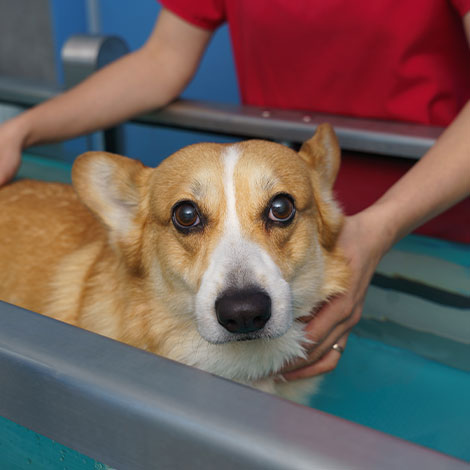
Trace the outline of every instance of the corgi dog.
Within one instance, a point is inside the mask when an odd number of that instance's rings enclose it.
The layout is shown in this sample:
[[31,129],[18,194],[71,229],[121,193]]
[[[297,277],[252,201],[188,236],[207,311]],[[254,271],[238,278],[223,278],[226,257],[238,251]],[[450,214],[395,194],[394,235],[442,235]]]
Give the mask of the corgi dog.
[[280,144],[261,140],[253,140],[232,144],[199,143],[183,148],[166,159],[157,168],[149,168],[132,159],[103,152],[87,152],[76,159],[72,171],[73,186],[27,180],[15,182],[0,189],[0,299],[215,374],[299,401],[314,390],[316,380],[284,382],[273,379],[287,363],[305,355],[305,338],[301,319],[327,299],[345,291],[348,281],[348,266],[335,244],[344,218],[331,192],[340,162],[340,150],[332,127],[323,123],[298,152]]

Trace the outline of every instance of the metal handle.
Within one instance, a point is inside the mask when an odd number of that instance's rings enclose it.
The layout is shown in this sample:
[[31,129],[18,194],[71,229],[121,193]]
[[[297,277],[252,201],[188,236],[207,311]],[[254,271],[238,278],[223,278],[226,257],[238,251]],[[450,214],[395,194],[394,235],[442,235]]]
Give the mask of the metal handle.
[[110,63],[129,52],[129,47],[121,38],[113,36],[89,35],[74,35],[69,38],[64,45],[61,52],[66,88],[71,88],[99,69]]
[[338,136],[342,149],[347,150],[401,157],[420,158],[434,143],[443,130],[442,128],[408,123],[390,122],[341,116],[329,114],[273,109],[267,108],[198,102],[189,100],[179,100],[161,110],[135,117],[133,121],[148,124],[159,125],[248,137],[264,138],[290,142],[303,142],[312,136],[318,123],[328,122],[333,125]]

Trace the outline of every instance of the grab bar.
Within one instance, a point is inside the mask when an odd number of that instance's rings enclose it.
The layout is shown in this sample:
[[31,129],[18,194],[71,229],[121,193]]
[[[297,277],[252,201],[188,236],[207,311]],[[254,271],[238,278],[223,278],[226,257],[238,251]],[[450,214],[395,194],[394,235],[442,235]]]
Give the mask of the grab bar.
[[[132,122],[148,125],[166,126],[214,133],[234,135],[245,138],[259,137],[285,142],[301,142],[311,137],[319,123],[328,122],[333,125],[343,149],[390,156],[418,159],[432,146],[443,130],[441,127],[358,118],[321,113],[274,109],[262,107],[234,105],[186,100],[178,100],[161,109],[133,117]],[[126,53],[128,48],[123,41],[116,37],[88,36],[81,35],[70,38],[65,45],[62,54],[66,87],[70,87],[104,65]],[[0,77],[0,102],[27,107],[35,105],[60,93],[64,89]],[[125,153],[122,149],[122,136],[110,129],[106,137],[106,150]]]

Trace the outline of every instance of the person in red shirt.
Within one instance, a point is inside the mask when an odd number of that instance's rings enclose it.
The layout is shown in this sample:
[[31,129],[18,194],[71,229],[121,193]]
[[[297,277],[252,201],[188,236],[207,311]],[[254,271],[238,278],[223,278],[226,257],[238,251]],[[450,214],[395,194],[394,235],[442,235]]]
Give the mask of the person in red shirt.
[[164,6],[151,35],[143,47],[101,70],[73,89],[24,113],[0,126],[0,185],[9,180],[17,170],[23,149],[36,144],[66,139],[114,125],[142,112],[164,106],[180,94],[193,75],[214,29],[225,20],[229,23],[243,102],[250,104],[330,112],[375,118],[394,119],[442,125],[452,122],[430,151],[377,201],[357,214],[347,217],[339,241],[353,271],[350,290],[321,309],[305,327],[313,345],[307,359],[291,366],[283,375],[290,380],[314,375],[334,369],[347,340],[348,332],[359,320],[366,290],[377,263],[392,244],[421,224],[466,197],[470,192],[470,116],[469,91],[470,66],[465,31],[470,38],[470,0],[424,0],[410,2],[395,0],[348,2],[344,0],[316,1],[262,0],[254,2],[247,0],[164,0]]
[[447,126],[470,98],[470,67],[469,52],[461,17],[470,7],[470,1],[444,0],[415,0],[411,2],[391,0],[348,2],[344,0],[276,0],[199,0],[160,0],[165,7],[193,25],[212,31],[223,23],[228,22],[242,101],[251,105],[323,112],[336,114]]

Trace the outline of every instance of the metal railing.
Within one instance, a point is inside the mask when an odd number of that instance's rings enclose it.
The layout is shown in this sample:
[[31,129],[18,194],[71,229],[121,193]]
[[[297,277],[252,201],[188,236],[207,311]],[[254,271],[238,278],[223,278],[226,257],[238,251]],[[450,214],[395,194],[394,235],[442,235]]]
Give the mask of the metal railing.
[[[179,100],[160,110],[133,117],[131,121],[142,124],[164,126],[238,136],[248,138],[256,137],[271,139],[283,142],[303,142],[312,136],[317,125],[326,121],[333,125],[343,149],[353,151],[416,159],[421,157],[433,144],[443,130],[439,127],[347,117],[329,114],[201,102],[186,100]],[[128,50],[120,38],[95,36],[77,36],[71,38],[64,47],[62,55],[67,88],[74,85],[99,68],[122,55]],[[0,102],[26,107],[33,106],[62,92],[60,88],[47,87],[29,82],[0,78]],[[107,130],[106,141],[106,150],[122,153],[122,137],[114,130]]]
[[198,469],[237,470],[241,469],[299,470],[348,468],[352,470],[395,469],[461,470],[469,468],[465,463],[347,421],[272,396],[43,316],[0,302],[0,415],[119,470],[180,469]]

